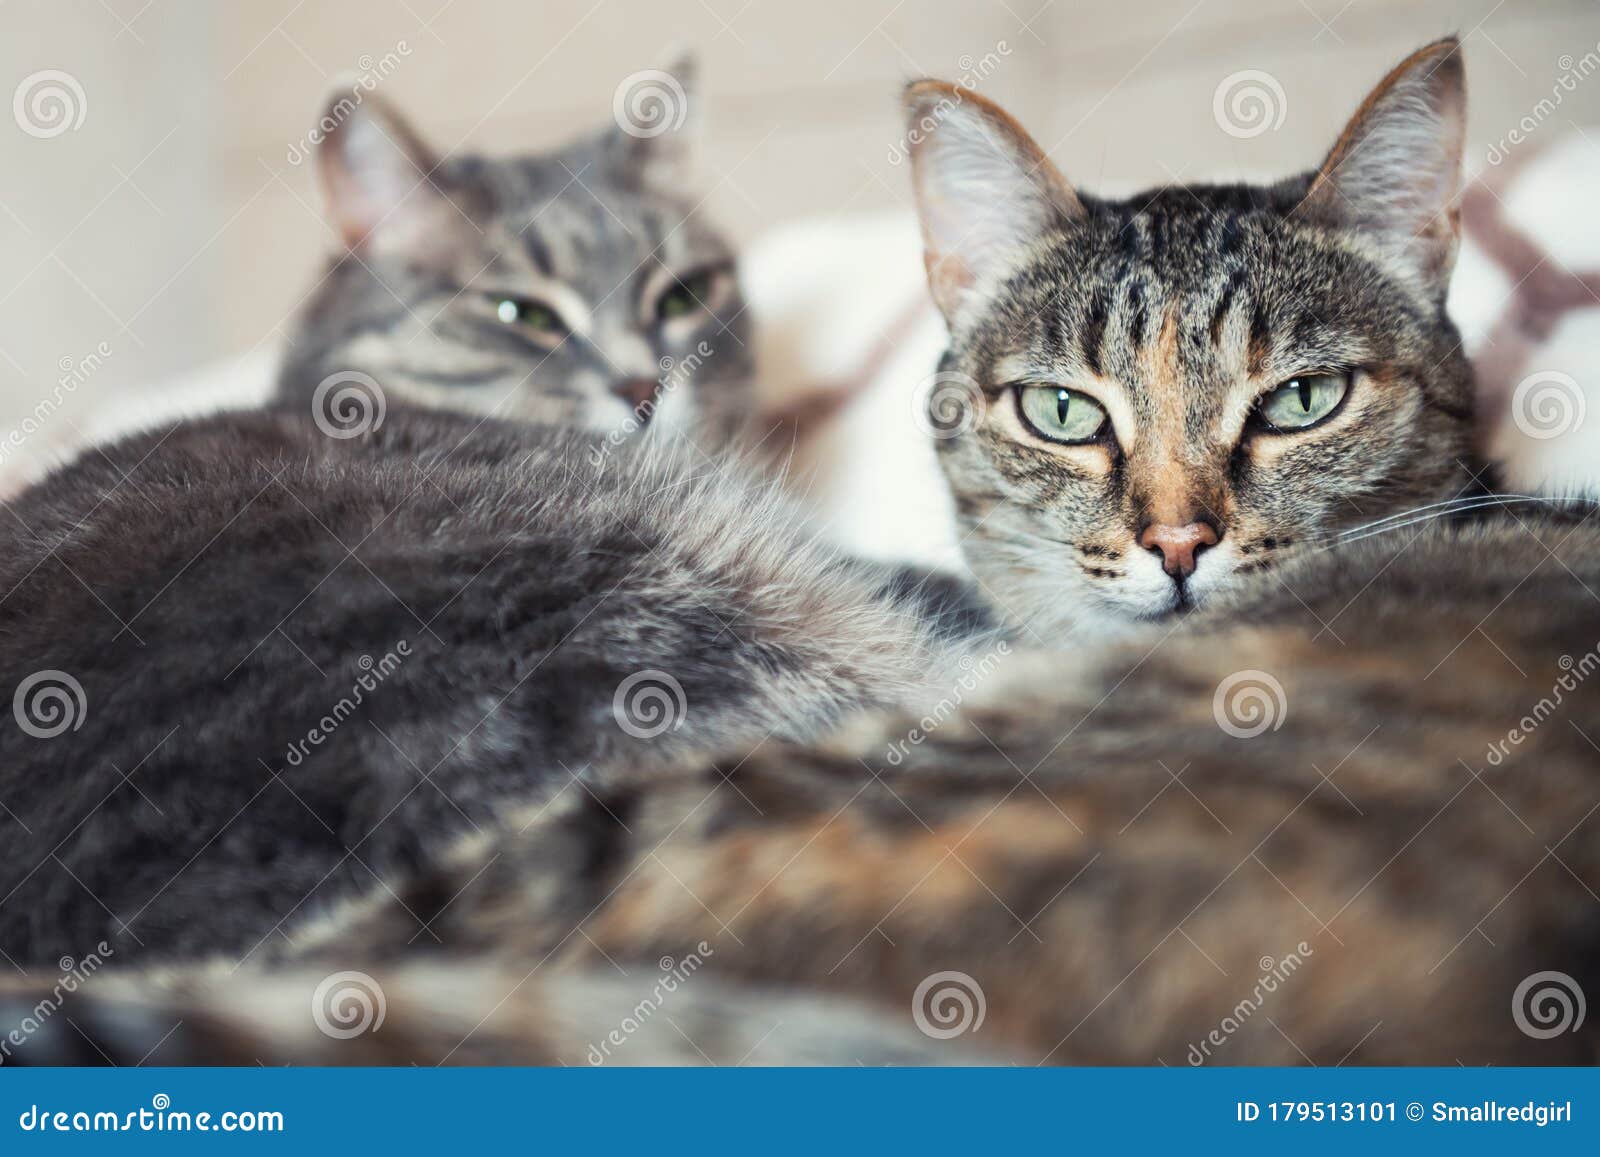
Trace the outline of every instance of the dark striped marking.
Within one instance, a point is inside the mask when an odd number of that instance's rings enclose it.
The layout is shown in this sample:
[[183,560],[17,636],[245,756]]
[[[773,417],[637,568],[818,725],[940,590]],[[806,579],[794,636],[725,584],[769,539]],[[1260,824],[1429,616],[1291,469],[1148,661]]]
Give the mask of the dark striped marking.
[[1230,275],[1224,285],[1209,323],[1209,334],[1212,345],[1220,347],[1222,332],[1236,296],[1244,281],[1244,272],[1242,268],[1236,268]]
[[1131,345],[1137,350],[1143,346],[1148,320],[1144,288],[1142,283],[1135,282],[1130,285],[1128,292],[1128,302],[1130,313],[1129,333]]
[[1261,371],[1271,350],[1271,334],[1264,308],[1258,301],[1252,310],[1248,358],[1248,369],[1253,374]]
[[1104,290],[1097,289],[1090,303],[1089,312],[1081,336],[1080,342],[1083,359],[1089,369],[1096,375],[1102,374],[1102,348],[1108,316],[1108,305]]

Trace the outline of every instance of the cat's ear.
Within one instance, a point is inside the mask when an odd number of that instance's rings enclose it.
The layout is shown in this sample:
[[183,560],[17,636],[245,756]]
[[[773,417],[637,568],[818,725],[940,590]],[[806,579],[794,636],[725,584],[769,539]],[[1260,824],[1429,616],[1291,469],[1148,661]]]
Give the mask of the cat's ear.
[[1048,232],[1084,215],[1084,208],[1073,189],[1031,137],[1001,108],[967,89],[939,81],[922,80],[906,89],[907,141],[922,231],[930,289],[937,305],[950,321],[986,283],[1008,271],[1019,253]]
[[686,48],[670,53],[664,67],[634,73],[621,82],[613,97],[613,127],[604,134],[602,145],[604,161],[615,178],[634,187],[680,193],[693,180],[703,131],[698,87],[699,67],[695,54]]
[[1297,213],[1341,227],[1354,228],[1378,236],[1398,258],[1426,281],[1442,289],[1453,266],[1460,226],[1455,201],[1460,190],[1465,126],[1465,79],[1459,43],[1453,36],[1428,45],[1402,62],[1371,92],[1346,127],[1317,174]]
[[330,96],[318,124],[322,134],[317,153],[317,165],[332,223],[349,249],[402,254],[422,259],[448,245],[459,229],[470,226],[435,174],[439,159],[400,114],[374,94],[341,85]]

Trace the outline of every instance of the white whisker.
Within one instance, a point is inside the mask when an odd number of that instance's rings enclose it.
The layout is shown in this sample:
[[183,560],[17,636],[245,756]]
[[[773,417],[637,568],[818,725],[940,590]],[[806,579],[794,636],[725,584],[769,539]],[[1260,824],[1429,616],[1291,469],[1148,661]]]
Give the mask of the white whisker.
[[1357,534],[1397,520],[1404,519],[1429,511],[1452,507],[1461,508],[1475,508],[1479,505],[1490,504],[1505,500],[1552,501],[1539,496],[1515,494],[1496,495],[1476,494],[1455,497],[1426,505],[1407,509],[1377,520],[1344,529],[1336,533],[1335,537]]
[[[1447,509],[1433,510],[1391,525],[1372,524],[1367,528],[1357,528],[1341,534],[1320,549],[1324,551],[1387,533],[1468,511],[1491,507],[1530,503],[1562,505],[1560,500],[1524,495],[1509,496],[1477,496],[1477,500],[1470,504],[1435,504],[1448,506]],[[1425,507],[1418,510],[1428,511],[1432,508]],[[1363,529],[1366,533],[1355,533]],[[1414,511],[1407,513],[1418,514]]]

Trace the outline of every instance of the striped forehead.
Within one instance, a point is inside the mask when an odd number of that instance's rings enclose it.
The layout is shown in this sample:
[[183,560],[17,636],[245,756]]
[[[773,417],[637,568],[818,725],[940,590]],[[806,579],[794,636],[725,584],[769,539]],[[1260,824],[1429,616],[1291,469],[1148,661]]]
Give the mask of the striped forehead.
[[1284,351],[1311,337],[1306,325],[1286,321],[1262,301],[1251,273],[1254,250],[1248,225],[1235,213],[1129,212],[1096,229],[1090,237],[1077,243],[1067,290],[1040,299],[1038,313],[1050,315],[1051,324],[1032,327],[1035,340],[1028,359],[1064,365],[1069,376],[1123,396],[1127,410],[1142,422],[1180,423],[1190,437],[1199,437],[1238,418]]

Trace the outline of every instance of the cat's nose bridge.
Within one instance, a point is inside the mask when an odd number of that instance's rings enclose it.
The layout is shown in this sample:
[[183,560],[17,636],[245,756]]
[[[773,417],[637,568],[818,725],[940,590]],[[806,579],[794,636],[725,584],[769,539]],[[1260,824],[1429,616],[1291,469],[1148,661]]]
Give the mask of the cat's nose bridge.
[[607,311],[596,317],[591,340],[603,359],[617,379],[634,378],[653,378],[659,375],[656,353],[649,340],[632,325],[627,315],[620,310]]
[[1133,499],[1138,524],[1185,525],[1201,517],[1219,524],[1226,514],[1226,462],[1219,463],[1193,447],[1156,440],[1142,448],[1128,464],[1129,492]]

